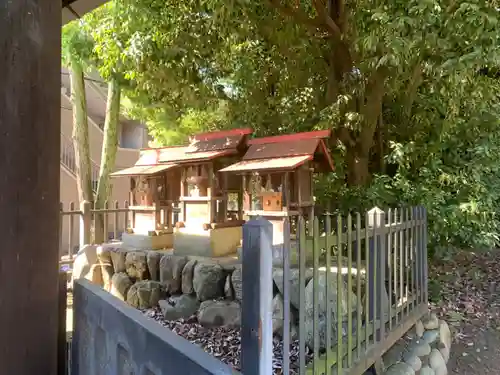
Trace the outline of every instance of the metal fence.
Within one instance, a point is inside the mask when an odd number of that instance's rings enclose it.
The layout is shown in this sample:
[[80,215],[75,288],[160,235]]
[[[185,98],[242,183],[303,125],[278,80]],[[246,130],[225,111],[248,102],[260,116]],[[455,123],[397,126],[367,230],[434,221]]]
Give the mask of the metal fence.
[[[244,226],[243,249],[242,364],[242,373],[265,375],[273,373],[273,334],[282,335],[282,374],[331,374],[360,375],[373,366],[378,366],[380,357],[427,312],[427,254],[426,213],[422,206],[384,211],[375,208],[364,215],[326,215],[307,222],[303,217],[284,218],[284,245],[273,246],[271,222],[263,219],[252,220]],[[276,297],[282,301],[282,316],[276,317]],[[276,332],[277,321],[283,322],[281,332]],[[277,284],[277,292],[268,286]],[[299,358],[291,362],[291,355]]]
[[127,200],[121,205],[116,201],[112,203],[106,203],[103,209],[94,208],[90,202],[84,202],[79,206],[72,202],[66,207],[60,202],[60,213],[61,217],[60,224],[60,248],[61,262],[64,264],[70,264],[78,251],[83,245],[92,243],[92,233],[97,215],[101,215],[104,229],[105,227],[105,240],[109,241],[116,240],[120,240],[121,235],[126,228],[130,226],[130,220],[133,220]]
[[[133,228],[135,225],[135,211],[130,208],[128,200],[121,204],[117,201],[110,203],[106,202],[103,208],[97,208],[89,202],[84,202],[78,206],[75,202],[71,202],[65,207],[64,203],[60,203],[60,248],[61,264],[71,264],[79,249],[85,245],[93,243],[93,236],[96,220],[100,220],[101,225],[104,229],[103,242],[117,241],[121,240],[122,234],[127,228]],[[165,207],[142,207],[140,211],[157,211],[162,224],[167,223],[167,211]],[[171,210],[174,222],[178,220],[179,209],[176,207]]]

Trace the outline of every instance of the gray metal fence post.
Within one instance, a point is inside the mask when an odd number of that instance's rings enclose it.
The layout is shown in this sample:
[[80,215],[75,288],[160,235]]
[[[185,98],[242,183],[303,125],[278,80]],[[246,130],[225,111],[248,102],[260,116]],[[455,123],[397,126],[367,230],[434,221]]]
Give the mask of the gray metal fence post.
[[388,292],[385,289],[385,271],[387,258],[386,255],[386,243],[385,238],[386,234],[382,231],[385,224],[385,215],[384,211],[377,207],[373,207],[368,213],[368,220],[367,224],[374,232],[370,239],[369,265],[368,270],[368,280],[369,316],[370,320],[383,317],[385,310],[385,303],[388,299],[383,296]]
[[272,300],[273,296],[272,259],[272,251],[273,235],[272,224],[267,220],[258,218],[244,223],[243,230],[242,265],[243,295],[242,303],[241,354],[242,373],[250,375],[272,375],[273,342],[272,331]]

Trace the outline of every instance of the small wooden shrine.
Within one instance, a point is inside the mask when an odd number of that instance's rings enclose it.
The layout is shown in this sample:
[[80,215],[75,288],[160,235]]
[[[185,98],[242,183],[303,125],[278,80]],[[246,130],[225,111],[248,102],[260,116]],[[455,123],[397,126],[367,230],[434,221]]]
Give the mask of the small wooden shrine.
[[236,129],[232,130],[199,134],[192,137],[189,146],[184,148],[182,155],[165,149],[160,152],[160,162],[178,164],[181,170],[179,199],[181,215],[180,221],[176,223],[174,242],[174,253],[207,256],[221,256],[235,253],[241,241],[243,221],[238,213],[241,207],[229,211],[229,193],[241,191],[241,182],[239,178],[218,173],[219,170],[241,159],[247,148],[248,137],[252,134],[252,129]]
[[[275,244],[283,243],[283,218],[299,214],[312,217],[314,213],[313,174],[333,171],[333,163],[325,141],[330,135],[330,131],[318,131],[262,138],[249,139],[252,129],[236,129],[232,130],[206,133],[192,136],[189,145],[142,150],[136,166],[114,173],[113,176],[131,176],[130,207],[133,214],[133,228],[124,235],[124,241],[135,247],[160,248],[173,248],[176,254],[207,256],[213,257],[234,254],[241,243],[244,217],[263,216],[273,223],[274,233],[273,240]],[[174,211],[178,211],[179,219],[174,220]]]
[[123,240],[126,245],[139,248],[143,247],[152,249],[169,248],[173,247],[173,209],[178,200],[180,188],[178,181],[180,180],[180,170],[177,165],[169,163],[160,164],[159,159],[160,149],[145,149],[140,151],[140,158],[133,167],[118,171],[110,176],[115,177],[130,177],[129,206],[132,226],[123,235]]
[[[241,206],[228,205],[229,193],[241,193],[241,181],[238,177],[218,173],[219,169],[223,168],[241,159],[247,148],[248,137],[252,134],[252,129],[237,129],[233,130],[205,133],[191,137],[189,145],[142,150],[141,155],[135,166],[115,173],[112,176],[131,176],[130,208],[133,213],[133,227],[129,232],[124,234],[124,241],[137,243],[137,237],[153,234],[168,237],[168,241],[162,241],[158,246],[169,248],[174,247],[174,252],[187,255],[220,256],[234,253],[241,242],[242,231]],[[173,224],[173,212],[178,205],[181,218]],[[141,242],[147,242],[144,238],[140,237]]]
[[333,172],[334,167],[330,153],[324,141],[330,137],[330,131],[326,130],[252,139],[248,142],[249,147],[242,160],[221,170],[222,173],[241,176],[243,191],[243,209],[245,216],[260,216],[272,221],[274,230],[273,239],[274,244],[283,243],[283,217],[299,215],[314,217],[313,173]]

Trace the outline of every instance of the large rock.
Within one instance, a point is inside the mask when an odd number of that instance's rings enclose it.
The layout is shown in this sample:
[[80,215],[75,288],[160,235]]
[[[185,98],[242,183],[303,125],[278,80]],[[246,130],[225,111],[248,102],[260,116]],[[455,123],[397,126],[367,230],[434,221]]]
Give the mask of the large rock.
[[[284,325],[284,301],[282,296],[278,293],[273,299],[272,304],[272,322],[273,334],[278,334],[276,335],[282,336],[283,329]],[[295,326],[295,322],[297,321],[297,315],[292,305],[290,303],[290,328],[292,335],[292,339],[294,339],[297,333]]]
[[160,282],[148,280],[145,280],[137,282],[131,286],[127,293],[126,301],[133,307],[141,309],[145,309],[153,307],[157,305],[159,301],[165,295],[164,290]]
[[184,267],[182,271],[181,281],[182,293],[187,294],[193,294],[194,292],[193,281],[194,269],[197,263],[197,262],[194,258],[193,260],[189,260]]
[[437,375],[446,375],[447,373],[446,361],[444,359],[441,353],[438,349],[432,349],[432,350],[429,356],[429,366],[433,369],[436,374]]
[[[350,299],[348,296],[348,290],[345,281],[339,286],[337,282],[337,274],[332,272],[331,279],[331,284],[329,289],[331,312],[331,328],[332,341],[331,345],[335,345],[337,341],[337,324],[338,318],[342,319],[343,323],[343,335],[347,335],[347,322],[348,306],[351,305],[352,317],[352,322],[353,334],[357,329],[356,324],[357,298],[354,293],[350,292]],[[320,337],[319,344],[321,349],[326,348],[326,332],[327,328],[326,323],[326,296],[327,272],[320,271],[318,275],[317,285],[318,291],[318,314],[319,320],[317,321],[319,336]],[[314,334],[313,330],[314,326],[314,280],[311,278],[305,289],[305,301],[304,305],[305,319],[306,323],[305,328],[306,343],[310,348],[314,348]],[[341,313],[341,318],[337,316],[338,303],[340,303]],[[340,291],[341,298],[337,298]]]
[[418,338],[422,337],[425,331],[424,325],[423,324],[421,320],[418,320],[415,325],[415,331],[416,335]]
[[448,325],[445,321],[441,320],[439,322],[439,341],[449,349],[451,348],[451,333],[450,329]]
[[103,280],[101,268],[100,263],[97,256],[97,246],[93,245],[85,245],[77,254],[73,266],[73,272],[72,274],[73,280],[84,278],[99,286],[103,286]]
[[200,301],[205,301],[224,296],[224,287],[226,276],[224,269],[219,264],[209,263],[199,263],[195,266],[193,280],[193,285],[195,293]]
[[114,250],[110,252],[111,261],[113,266],[114,270],[115,273],[126,272],[126,256],[128,251],[124,249],[120,248],[115,248]]
[[231,283],[233,288],[234,294],[234,298],[239,301],[242,301],[243,296],[242,285],[242,265],[236,265],[231,275]]
[[148,251],[147,254],[147,265],[150,279],[155,281],[159,281],[159,263],[163,254],[160,253],[156,251]]
[[403,358],[403,354],[405,353],[406,349],[406,343],[404,339],[399,339],[396,343],[387,350],[387,352],[383,354],[383,363],[386,368],[390,367],[395,364],[401,362]]
[[201,303],[198,313],[198,320],[201,325],[208,327],[226,326],[235,328],[240,326],[241,322],[241,309],[239,303],[235,301],[229,301],[225,300],[217,301],[205,301]]
[[404,355],[404,362],[410,366],[416,372],[420,370],[422,366],[422,363],[421,358],[415,355],[410,355],[407,351]]
[[[290,289],[289,287],[290,295],[290,302],[296,309],[300,309],[300,305],[299,301],[300,295],[300,290],[299,269],[290,269]],[[284,291],[283,268],[273,268],[273,279],[275,284],[278,289],[280,294],[284,295]],[[305,284],[307,285],[313,276],[313,270],[309,269],[306,269],[305,276]]]
[[439,330],[437,329],[433,329],[435,330],[431,330],[425,331],[422,337],[422,340],[426,342],[430,345],[432,346],[439,338]]
[[405,363],[401,362],[399,363],[392,365],[394,366],[389,367],[385,373],[385,375],[415,375],[415,372],[411,366]]
[[133,282],[128,275],[124,272],[114,274],[111,280],[111,288],[110,293],[116,297],[124,301],[126,300],[127,294],[128,291],[133,284]]
[[420,340],[415,340],[411,341],[409,345],[407,346],[406,351],[410,355],[418,356],[419,357],[428,356],[431,352],[431,347],[427,342],[422,339],[418,339]]
[[439,342],[437,346],[437,348],[440,352],[443,358],[446,363],[449,361],[450,355],[450,348],[445,345],[444,343],[440,342]]
[[159,305],[162,312],[163,316],[166,321],[170,321],[180,319],[186,319],[190,317],[196,313],[200,305],[200,303],[195,296],[184,294],[183,295],[170,297],[168,300],[160,300]]
[[110,264],[101,264],[102,285],[103,287],[106,291],[110,291],[112,286],[112,278],[114,274],[114,269],[112,265]]
[[231,275],[226,276],[226,280],[224,288],[224,293],[226,298],[231,300],[234,299],[234,292],[231,280]]
[[436,314],[434,313],[430,313],[426,315],[421,319],[425,330],[429,330],[438,329],[439,327],[439,320]]
[[182,290],[181,285],[182,277],[182,273],[183,269],[188,261],[187,257],[167,254],[162,257],[159,264],[160,282],[164,285],[165,289],[168,293],[173,294],[180,293]]
[[126,258],[125,263],[127,273],[131,278],[139,280],[145,280],[149,278],[149,273],[147,265],[147,253],[142,251],[131,251],[126,254]]
[[170,254],[171,254],[171,251],[167,250],[152,250],[147,252],[147,264],[149,272],[149,275],[151,280],[160,281],[160,275],[159,266],[161,258],[165,255]]
[[103,265],[112,265],[111,254],[111,249],[109,245],[110,244],[104,244],[97,246],[96,251],[96,252],[99,262]]

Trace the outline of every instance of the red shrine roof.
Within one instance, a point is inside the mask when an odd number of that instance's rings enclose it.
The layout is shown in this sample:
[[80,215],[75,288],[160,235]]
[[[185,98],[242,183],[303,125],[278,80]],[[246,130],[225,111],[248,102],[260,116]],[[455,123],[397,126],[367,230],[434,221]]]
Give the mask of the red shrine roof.
[[323,139],[328,138],[332,135],[330,130],[317,130],[319,131],[304,132],[282,135],[273,136],[258,138],[251,139],[248,143],[249,145],[288,142],[310,139]]
[[180,147],[162,148],[159,152],[159,157],[158,161],[161,163],[169,162],[178,163],[188,163],[212,160],[216,158],[240,153],[240,146],[245,142],[247,138],[253,131],[252,129],[235,129],[229,130],[213,132],[198,134],[192,137],[188,146]]
[[334,167],[329,151],[323,139],[330,137],[330,130],[317,131],[300,133],[253,139],[248,142],[250,146],[248,150],[240,162],[236,163],[221,170],[223,172],[237,172],[267,170],[291,170],[296,168],[308,161],[315,160],[319,161],[321,168],[326,171],[332,171]]
[[241,146],[247,143],[247,138],[254,130],[246,128],[244,129],[235,129],[197,134],[190,139],[190,144],[186,146],[176,146],[157,148],[144,149],[140,151],[139,159],[133,167],[113,173],[112,176],[138,175],[151,175],[182,164],[209,161],[221,157],[232,155],[238,155],[241,151]]
[[250,145],[241,161],[222,169],[223,172],[237,172],[267,170],[293,170],[308,161],[317,161],[322,171],[331,171],[335,168],[324,139],[330,137],[331,131],[324,130],[258,138],[247,140],[254,130],[247,128],[204,133],[194,135],[190,140],[190,145],[145,149],[141,150],[139,158],[134,166],[114,173],[111,176],[150,175],[184,164],[208,161],[221,157],[240,154],[243,150],[241,146]]
[[141,165],[136,165],[113,173],[110,175],[114,177],[127,176],[150,175],[152,175],[166,170],[176,166],[176,164],[162,164],[164,165],[147,166]]

